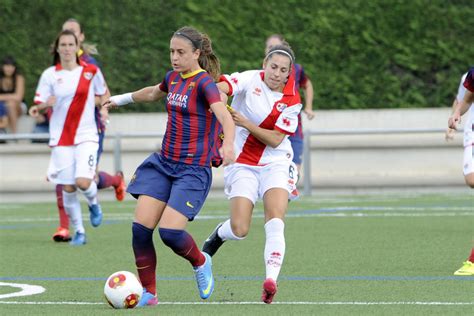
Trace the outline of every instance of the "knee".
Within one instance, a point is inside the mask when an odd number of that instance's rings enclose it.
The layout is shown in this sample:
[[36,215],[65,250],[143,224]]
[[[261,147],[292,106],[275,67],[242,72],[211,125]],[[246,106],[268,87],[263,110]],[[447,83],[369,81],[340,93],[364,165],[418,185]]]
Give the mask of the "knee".
[[231,228],[234,235],[239,238],[244,238],[248,235],[249,229],[249,225],[244,224],[240,223],[240,224],[231,222]]
[[91,179],[79,178],[75,181],[77,187],[82,190],[84,191],[87,190],[90,186],[92,180]]
[[465,181],[466,183],[469,187],[474,189],[474,173],[471,173],[465,176]]

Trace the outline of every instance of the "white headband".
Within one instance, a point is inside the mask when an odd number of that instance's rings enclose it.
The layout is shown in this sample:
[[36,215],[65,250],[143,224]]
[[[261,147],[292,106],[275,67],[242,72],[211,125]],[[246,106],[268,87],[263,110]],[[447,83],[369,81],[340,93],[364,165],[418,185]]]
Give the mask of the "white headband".
[[268,57],[274,53],[281,53],[287,55],[290,59],[291,63],[293,63],[293,59],[291,55],[287,51],[283,50],[278,50],[280,49],[272,51],[271,51],[266,55],[265,60],[269,58]]

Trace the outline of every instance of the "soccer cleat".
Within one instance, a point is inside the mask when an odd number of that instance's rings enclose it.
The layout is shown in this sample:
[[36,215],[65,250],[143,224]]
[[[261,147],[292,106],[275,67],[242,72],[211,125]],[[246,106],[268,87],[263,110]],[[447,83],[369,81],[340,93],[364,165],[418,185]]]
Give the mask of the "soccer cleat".
[[84,233],[82,233],[76,232],[75,236],[73,238],[69,243],[73,246],[80,246],[86,244],[86,237]]
[[261,298],[263,302],[267,304],[271,304],[273,300],[273,298],[277,291],[277,286],[276,282],[272,279],[268,278],[264,281],[263,285],[263,289],[262,296]]
[[469,261],[464,262],[462,267],[456,271],[455,270],[454,275],[463,276],[467,276],[474,275],[474,263],[468,260]]
[[208,254],[203,252],[202,254],[205,256],[205,263],[201,266],[197,267],[193,267],[198,288],[201,299],[206,299],[210,297],[213,291],[214,287],[214,280],[212,272],[212,259]]
[[208,254],[212,257],[222,245],[225,242],[218,235],[217,231],[223,224],[223,222],[220,222],[211,234],[205,241],[202,248],[202,251]]
[[150,306],[156,305],[158,304],[158,300],[157,297],[149,292],[144,288],[143,291],[143,293],[137,305],[137,307]]
[[71,240],[70,233],[69,235],[69,230],[66,228],[60,227],[59,226],[53,236],[53,240],[56,242],[66,242]]
[[102,221],[102,212],[101,208],[99,204],[92,204],[94,205],[89,205],[90,219],[91,225],[94,227],[96,227],[100,225]]
[[125,197],[126,189],[126,187],[124,179],[123,172],[119,171],[120,172],[117,172],[116,176],[119,176],[121,180],[120,179],[120,184],[116,187],[114,187],[115,193],[115,194],[117,201],[123,201]]

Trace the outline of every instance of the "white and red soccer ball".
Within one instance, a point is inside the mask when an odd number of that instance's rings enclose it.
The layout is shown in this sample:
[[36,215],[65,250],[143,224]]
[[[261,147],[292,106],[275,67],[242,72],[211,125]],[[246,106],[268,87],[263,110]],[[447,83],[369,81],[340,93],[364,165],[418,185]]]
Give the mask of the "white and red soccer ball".
[[118,271],[109,276],[105,284],[104,289],[104,294],[107,301],[113,308],[120,309],[134,308],[138,303],[143,292],[143,288],[140,282],[137,277],[133,273],[126,271]]

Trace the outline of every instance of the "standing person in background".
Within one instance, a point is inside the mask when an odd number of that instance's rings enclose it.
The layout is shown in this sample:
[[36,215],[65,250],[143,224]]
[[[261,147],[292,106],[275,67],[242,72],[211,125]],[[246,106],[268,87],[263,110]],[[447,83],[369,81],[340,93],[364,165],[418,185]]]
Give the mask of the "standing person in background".
[[[470,188],[474,189],[474,67],[472,67],[467,74],[462,77],[457,96],[453,104],[453,111],[451,116],[448,121],[448,129],[457,130],[458,125],[461,121],[461,116],[469,111],[468,117],[464,126],[464,137],[463,141],[464,145],[464,163],[463,161],[465,181]],[[454,272],[454,275],[474,275],[474,246],[467,261],[464,262],[461,268]]]
[[223,76],[222,81],[218,83],[219,91],[233,96],[231,114],[236,126],[236,140],[237,156],[236,163],[224,168],[225,193],[230,201],[230,219],[218,225],[204,243],[202,250],[212,257],[226,240],[243,240],[249,232],[254,206],[258,199],[263,199],[264,209],[265,249],[264,247],[265,278],[261,300],[270,305],[277,291],[277,281],[285,253],[284,219],[288,206],[288,202],[295,193],[298,172],[292,160],[293,152],[288,136],[296,131],[298,124],[298,115],[302,109],[301,100],[296,88],[294,73],[292,67],[294,60],[293,50],[286,45],[276,45],[269,50],[263,61],[263,70],[252,70]]
[[44,71],[39,81],[34,100],[36,105],[30,109],[30,115],[35,116],[49,107],[53,108],[50,121],[50,136],[49,145],[52,149],[51,157],[47,173],[49,181],[63,186],[62,198],[66,212],[75,229],[75,235],[70,243],[75,246],[84,245],[86,241],[85,230],[82,221],[81,207],[77,194],[77,188],[86,197],[89,207],[91,224],[95,227],[100,225],[102,220],[102,211],[97,199],[97,186],[94,180],[96,167],[99,138],[94,114],[95,110],[95,96],[100,96],[104,103],[107,90],[105,80],[99,68],[94,65],[81,63],[77,55],[80,47],[78,40],[72,31],[66,30],[59,33],[55,41],[53,65]]
[[23,113],[25,107],[26,111],[26,106],[23,101],[25,90],[25,80],[23,75],[19,72],[17,64],[14,58],[10,56],[6,56],[3,60],[0,72],[0,103],[4,104],[7,110],[9,128],[12,133],[17,133],[17,125],[18,119]]
[[[315,115],[312,108],[314,92],[312,83],[305,73],[302,65],[295,63],[293,68],[297,90],[302,89],[304,94],[304,104],[303,111],[309,120],[313,119]],[[296,165],[299,173],[301,168],[304,144],[303,139],[302,117],[301,113],[298,116],[298,127],[294,134],[289,137],[294,154],[293,161]],[[273,47],[277,45],[289,45],[280,34],[273,34],[266,39],[265,55]]]
[[[99,97],[96,98],[95,118],[99,136],[99,147],[97,155],[97,170],[95,178],[96,183],[99,190],[110,187],[114,187],[116,199],[121,202],[125,196],[125,184],[123,174],[120,170],[116,175],[111,175],[103,171],[99,171],[98,167],[101,155],[103,151],[103,144],[105,136],[106,123],[108,120],[108,110],[104,107],[100,108]],[[80,48],[78,54],[80,62],[87,64],[91,64],[99,67],[99,64],[92,54],[98,54],[95,45],[85,43],[85,35],[80,24],[76,19],[70,18],[62,25],[62,30],[69,30],[73,32],[78,39]],[[57,185],[56,190],[58,211],[60,220],[60,224],[53,236],[53,241],[60,242],[70,240],[69,229],[69,223],[68,218],[64,210],[62,194],[63,190],[61,185]],[[110,97],[110,93],[107,88],[107,94],[105,98]]]
[[211,159],[215,138],[216,124],[221,123],[225,135],[220,152],[224,166],[234,162],[234,123],[221,98],[215,82],[220,77],[220,64],[212,49],[211,42],[208,36],[190,27],[183,27],[174,33],[170,41],[170,57],[173,70],[168,72],[160,84],[144,88],[135,92],[111,97],[105,106],[112,107],[137,102],[152,102],[166,97],[165,103],[168,114],[166,130],[160,152],[151,154],[137,169],[127,189],[137,200],[132,231],[133,237],[132,242],[138,274],[144,290],[138,306],[156,305],[158,301],[156,294],[156,268],[157,262],[153,239],[153,232],[157,226],[162,241],[178,255],[190,262],[194,271],[200,296],[203,300],[209,298],[213,291],[214,281],[212,274],[212,262],[210,256],[200,251],[191,235],[184,230],[199,212],[208,194],[212,182]]

